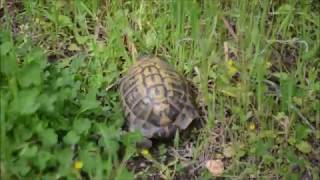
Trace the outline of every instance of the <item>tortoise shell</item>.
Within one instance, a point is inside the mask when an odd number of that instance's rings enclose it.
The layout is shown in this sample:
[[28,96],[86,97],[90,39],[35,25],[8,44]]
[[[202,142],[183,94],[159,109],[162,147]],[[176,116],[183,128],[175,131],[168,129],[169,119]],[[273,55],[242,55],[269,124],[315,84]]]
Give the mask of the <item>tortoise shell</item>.
[[177,129],[183,130],[187,128],[193,120],[199,117],[197,110],[193,103],[189,85],[187,80],[175,71],[173,67],[166,61],[157,57],[149,56],[145,56],[138,59],[138,61],[130,67],[127,74],[125,75],[120,83],[120,95],[127,125],[129,131],[141,131],[145,138],[150,139],[168,138],[173,136]]

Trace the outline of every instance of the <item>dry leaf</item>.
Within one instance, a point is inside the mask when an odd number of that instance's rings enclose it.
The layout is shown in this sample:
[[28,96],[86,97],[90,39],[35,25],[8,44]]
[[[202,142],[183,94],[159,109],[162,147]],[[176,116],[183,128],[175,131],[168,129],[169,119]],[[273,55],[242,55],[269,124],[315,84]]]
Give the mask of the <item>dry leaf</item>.
[[211,172],[213,176],[219,176],[223,173],[224,169],[224,166],[222,161],[220,160],[208,160],[206,163],[206,165],[207,169]]

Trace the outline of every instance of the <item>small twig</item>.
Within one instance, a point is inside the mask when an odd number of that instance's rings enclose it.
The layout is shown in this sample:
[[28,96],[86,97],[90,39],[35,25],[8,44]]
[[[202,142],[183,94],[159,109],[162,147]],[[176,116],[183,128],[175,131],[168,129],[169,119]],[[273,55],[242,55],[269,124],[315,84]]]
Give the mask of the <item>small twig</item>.
[[114,87],[115,86],[119,85],[123,79],[125,77],[123,77],[119,79],[113,83],[108,86],[107,86],[105,90],[108,91]]
[[224,45],[224,49],[225,61],[227,62],[229,59],[229,52],[228,54],[229,51],[228,44],[225,40]]
[[100,31],[100,29],[101,25],[98,21],[94,29],[94,35],[95,39],[98,39]]
[[277,84],[269,80],[266,80],[262,81],[269,85],[273,87],[275,89],[277,100],[280,98],[281,98],[281,94],[280,89]]
[[228,30],[229,32],[236,41],[237,43],[239,40],[239,39],[235,32],[234,31],[230,24],[226,19],[224,16],[221,16],[222,21],[223,19],[224,24]]
[[131,56],[133,60],[136,60],[136,58],[138,54],[137,48],[136,47],[133,41],[132,42],[126,33],[123,38],[124,38],[124,45],[126,48],[128,52]]
[[108,91],[114,87],[117,83],[116,81],[115,83],[113,83],[108,86],[107,86],[105,90]]

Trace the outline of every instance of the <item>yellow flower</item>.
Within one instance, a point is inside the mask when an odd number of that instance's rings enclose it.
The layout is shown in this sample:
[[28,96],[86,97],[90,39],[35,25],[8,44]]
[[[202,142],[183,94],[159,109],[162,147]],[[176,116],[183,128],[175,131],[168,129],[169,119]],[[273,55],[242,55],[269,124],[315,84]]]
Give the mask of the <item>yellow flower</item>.
[[231,76],[235,75],[238,71],[238,70],[235,66],[232,59],[231,59],[227,61],[227,64],[228,74]]
[[141,152],[141,154],[145,156],[149,156],[150,154],[149,150],[147,149],[142,149]]
[[254,130],[256,127],[254,123],[250,123],[249,128],[250,130]]
[[83,165],[83,162],[82,161],[78,161],[78,160],[74,162],[74,168],[78,170],[81,169],[82,169]]

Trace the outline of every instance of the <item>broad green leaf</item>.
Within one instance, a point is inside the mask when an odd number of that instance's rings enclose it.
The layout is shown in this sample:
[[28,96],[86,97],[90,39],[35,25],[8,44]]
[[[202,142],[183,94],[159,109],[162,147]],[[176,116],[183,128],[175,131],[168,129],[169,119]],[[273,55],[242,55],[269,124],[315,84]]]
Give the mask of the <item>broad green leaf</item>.
[[37,155],[36,160],[35,158],[35,163],[40,170],[41,170],[45,169],[47,164],[48,160],[52,158],[52,154],[50,152],[46,151],[40,151]]
[[299,151],[300,151],[304,153],[310,153],[312,151],[312,147],[309,143],[305,141],[301,141],[301,142],[295,145]]
[[145,37],[145,41],[147,48],[151,48],[157,45],[157,37],[155,32],[153,31],[148,31]]
[[284,179],[289,180],[300,180],[301,178],[299,174],[294,172],[290,172],[292,173],[287,173],[284,178]]
[[299,158],[291,148],[290,149],[288,148],[286,149],[284,149],[284,155],[287,159],[290,164],[293,165],[298,165],[303,166],[304,162],[301,158],[300,160]]
[[14,54],[12,53],[11,53],[6,56],[2,56],[0,57],[1,59],[0,64],[1,72],[6,74],[9,75],[15,74],[18,70],[18,67],[16,58]]
[[42,77],[41,76],[42,70],[40,66],[41,65],[35,62],[33,62],[31,63],[26,65],[20,70],[18,78],[19,82],[22,87],[27,87],[33,84],[36,85],[40,85]]
[[54,154],[56,158],[60,164],[65,164],[69,166],[71,166],[73,154],[73,150],[72,150],[71,146],[65,146],[67,147],[61,150],[56,151]]
[[53,129],[49,128],[50,129],[45,129],[39,132],[41,133],[39,133],[40,139],[43,145],[47,146],[51,146],[57,143],[58,137],[57,135]]
[[42,49],[38,48],[33,48],[31,52],[28,54],[27,55],[25,59],[24,64],[31,64],[35,63],[35,64],[39,65],[40,69],[44,69],[47,62],[46,60],[47,60]]
[[90,37],[91,36],[84,36],[76,35],[75,37],[77,41],[77,44],[78,42],[81,46],[82,45],[89,41]]
[[57,159],[59,163],[59,168],[57,172],[59,173],[59,176],[68,176],[68,175],[72,169],[72,165],[73,161],[72,159],[74,155],[72,150],[71,147],[72,146],[70,146],[58,151],[54,154]]
[[100,124],[96,126],[98,126],[99,132],[102,136],[99,142],[99,144],[107,148],[110,153],[115,153],[118,149],[119,148],[120,132],[116,129],[113,127],[108,127],[102,124]]
[[5,55],[12,50],[13,46],[13,43],[11,41],[7,41],[3,43],[0,45],[0,55],[3,56]]
[[93,92],[91,92],[87,94],[83,100],[81,100],[81,110],[82,112],[87,110],[94,109],[98,107],[99,107],[100,104],[99,103],[96,99],[96,94]]
[[53,112],[55,108],[54,104],[57,100],[57,96],[54,94],[51,95],[47,94],[41,94],[39,98],[39,102],[41,103],[41,108],[42,108],[49,112]]
[[29,89],[21,90],[18,94],[18,95],[17,99],[14,99],[11,105],[11,107],[16,111],[14,112],[18,112],[23,115],[28,115],[33,113],[37,111],[37,110],[40,106],[40,104],[38,101],[39,90],[36,88],[31,88],[33,89]]
[[[102,75],[98,73],[99,74],[94,75],[89,78],[89,80],[90,84],[89,82],[91,92],[95,92],[97,89],[101,87],[101,84],[103,80],[103,76]],[[98,66],[97,68],[99,68]]]
[[62,15],[61,14],[58,16],[58,20],[60,24],[58,24],[62,27],[67,27],[65,26],[70,27],[72,26],[72,22],[70,18],[68,16]]
[[67,144],[68,144],[72,145],[77,143],[80,139],[79,135],[74,131],[72,130],[70,131],[69,131],[65,137],[64,136],[63,141]]
[[137,131],[138,132],[129,132],[121,136],[121,142],[126,146],[130,146],[134,145],[141,140],[142,140],[143,137],[141,133]]
[[307,127],[299,123],[297,124],[296,124],[295,128],[294,128],[296,140],[299,141],[304,139],[308,137],[308,136],[311,132],[311,130]]
[[88,172],[94,172],[97,167],[99,167],[103,166],[101,160],[102,160],[100,156],[99,158],[99,154],[95,154],[91,153],[90,152],[91,149],[83,149],[85,150],[80,150],[79,156],[79,160],[83,161],[83,169]]
[[255,144],[255,153],[260,156],[262,157],[263,156],[266,154],[268,154],[269,149],[272,147],[272,143],[271,141],[263,142],[260,140]]
[[28,164],[27,160],[22,158],[20,159],[16,162],[15,161],[15,166],[11,168],[12,171],[18,175],[24,176],[28,174],[26,173],[29,173],[31,169],[31,168]]
[[[15,134],[16,139],[20,141],[28,141],[33,135],[35,133],[28,128],[29,126],[22,123],[18,123],[20,124],[15,125],[14,129],[18,132],[20,133]],[[31,118],[28,122],[31,124],[32,122]]]
[[84,66],[85,63],[84,62],[85,57],[83,56],[79,56],[79,57],[72,59],[71,64],[71,68],[72,70],[77,71],[80,67]]
[[20,156],[27,157],[27,158],[31,158],[36,156],[38,151],[38,147],[34,145],[32,146],[27,145],[27,146],[24,147],[20,153]]
[[73,129],[79,134],[80,134],[86,131],[91,127],[91,123],[89,119],[83,118],[81,119],[76,119],[73,123]]

